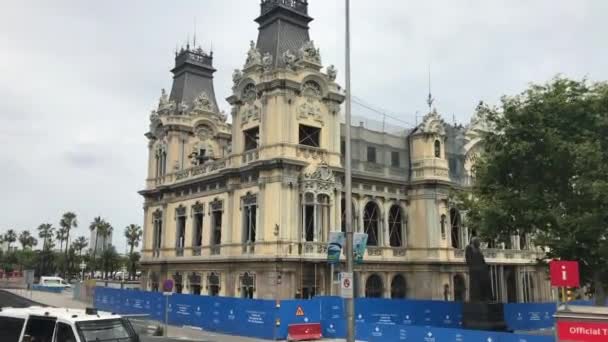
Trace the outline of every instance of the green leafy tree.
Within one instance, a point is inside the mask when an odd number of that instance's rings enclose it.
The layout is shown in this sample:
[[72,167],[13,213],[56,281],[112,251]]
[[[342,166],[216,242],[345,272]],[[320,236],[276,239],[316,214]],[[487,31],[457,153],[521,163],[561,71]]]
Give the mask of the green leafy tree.
[[4,236],[4,241],[7,242],[8,248],[9,252],[11,248],[11,244],[17,241],[17,236],[16,232],[12,229],[9,229]]
[[591,84],[557,77],[546,85],[533,85],[520,95],[502,98],[501,108],[494,110],[485,106],[478,108],[496,129],[484,138],[484,151],[474,167],[475,184],[466,204],[470,210],[467,219],[471,227],[477,228],[484,236],[504,240],[511,235],[530,234],[535,245],[543,247],[549,259],[579,260],[582,282],[593,292],[598,303],[604,303],[608,286],[608,83]]
[[129,248],[129,269],[130,267],[129,274],[131,280],[133,278],[136,271],[136,262],[131,262],[134,260],[130,257],[133,255],[135,247],[138,247],[142,237],[142,230],[140,226],[133,224],[131,224],[125,228],[124,235],[126,237]]

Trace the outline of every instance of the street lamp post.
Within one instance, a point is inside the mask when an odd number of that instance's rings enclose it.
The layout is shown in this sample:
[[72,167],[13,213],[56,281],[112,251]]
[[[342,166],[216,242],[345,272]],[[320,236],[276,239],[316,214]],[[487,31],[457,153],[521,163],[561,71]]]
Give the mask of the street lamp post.
[[87,266],[85,262],[83,261],[82,261],[79,266],[81,271],[82,282],[84,282],[84,275],[86,267]]
[[[346,95],[345,114],[345,201],[345,219],[346,241],[346,263],[347,273],[353,276],[353,241],[352,218],[352,180],[351,157],[351,86],[350,63],[350,0],[345,0],[345,91]],[[354,294],[349,298],[345,298],[346,316],[346,332],[347,342],[354,342]]]

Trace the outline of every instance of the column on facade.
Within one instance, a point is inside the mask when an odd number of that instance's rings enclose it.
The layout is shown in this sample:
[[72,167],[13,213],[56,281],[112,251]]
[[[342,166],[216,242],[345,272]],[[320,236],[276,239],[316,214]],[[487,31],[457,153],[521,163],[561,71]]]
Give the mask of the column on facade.
[[391,208],[393,203],[390,201],[384,201],[383,206],[383,213],[381,220],[383,228],[383,235],[382,233],[383,239],[383,246],[390,247],[390,230],[391,228],[389,224],[390,207]]
[[[226,221],[226,226],[227,228],[225,234],[226,234],[224,242],[228,244],[234,243],[233,239],[234,229],[240,229],[234,225],[235,215],[239,215],[240,212],[234,209],[239,207],[239,203],[240,199],[235,194],[234,190],[231,189],[227,191],[226,206],[226,210],[224,214],[222,219]],[[211,222],[211,215],[209,220]]]
[[165,202],[162,207],[162,220],[161,224],[162,230],[161,235],[158,237],[161,238],[160,251],[159,256],[166,256],[166,251],[164,249],[169,248],[168,239],[169,235],[168,230],[169,232],[168,225],[169,227],[168,216],[168,206]]
[[[333,206],[331,221],[333,223],[332,231],[341,231],[342,223],[342,210],[341,206],[342,200],[342,191],[334,191],[334,200],[332,204]],[[349,205],[349,202],[345,200],[345,205]]]

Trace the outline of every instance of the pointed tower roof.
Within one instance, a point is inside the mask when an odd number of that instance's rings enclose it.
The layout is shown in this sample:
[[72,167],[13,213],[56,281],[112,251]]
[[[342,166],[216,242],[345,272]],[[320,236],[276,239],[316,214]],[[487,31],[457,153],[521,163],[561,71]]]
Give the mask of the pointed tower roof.
[[308,23],[314,19],[308,16],[308,0],[261,0],[261,15],[255,20],[259,25],[259,32],[256,46],[262,55],[270,54],[272,57],[272,63],[274,67],[280,67],[284,66],[283,56],[288,49],[292,54],[296,54],[304,45],[310,42]]
[[194,102],[203,92],[211,102],[212,111],[218,112],[218,108],[213,83],[213,74],[216,70],[212,66],[213,58],[213,53],[206,53],[200,47],[196,48],[190,48],[189,44],[176,53],[175,66],[171,71],[174,75],[173,82],[169,99],[177,104],[182,102],[191,109]]

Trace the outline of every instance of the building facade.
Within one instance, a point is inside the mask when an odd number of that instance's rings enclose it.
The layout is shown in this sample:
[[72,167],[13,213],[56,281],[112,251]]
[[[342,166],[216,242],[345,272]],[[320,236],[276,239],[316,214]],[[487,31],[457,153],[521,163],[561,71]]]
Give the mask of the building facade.
[[[149,165],[144,196],[144,230],[142,287],[158,291],[165,279],[174,279],[176,292],[198,294],[275,299],[338,294],[337,273],[344,264],[332,268],[326,264],[328,232],[343,230],[344,205],[352,205],[354,230],[368,234],[368,246],[364,263],[356,267],[355,289],[358,296],[466,300],[468,283],[463,249],[474,234],[466,228],[466,213],[458,210],[450,195],[454,189],[465,189],[471,182],[471,166],[482,149],[481,134],[490,127],[476,116],[466,128],[447,125],[436,110],[430,110],[418,127],[391,134],[352,125],[353,197],[346,200],[343,191],[344,124],[340,108],[345,98],[343,89],[336,82],[336,68],[322,64],[321,53],[310,38],[307,0],[262,0],[257,42],[251,41],[243,68],[234,71],[232,95],[226,99],[232,108],[230,124],[217,105],[213,83],[213,55],[189,44],[176,53],[171,92],[162,91],[158,108],[151,113],[148,140]],[[535,263],[541,253],[528,244],[526,236],[514,236],[509,246],[489,244],[484,252],[491,269],[493,291],[497,299],[505,302],[542,300],[551,296],[545,273]]]

